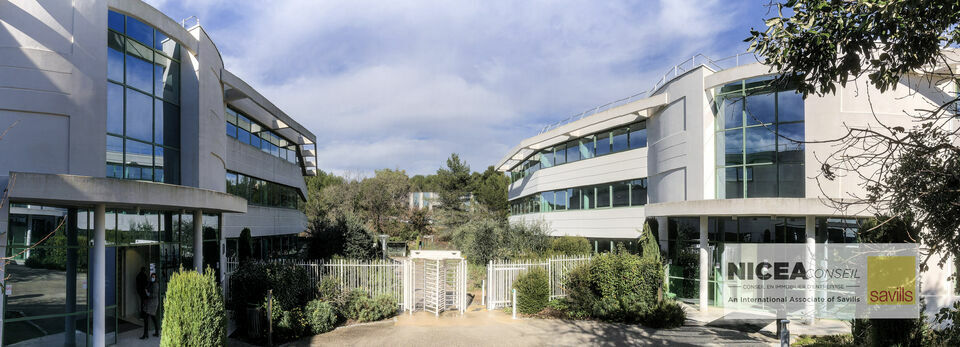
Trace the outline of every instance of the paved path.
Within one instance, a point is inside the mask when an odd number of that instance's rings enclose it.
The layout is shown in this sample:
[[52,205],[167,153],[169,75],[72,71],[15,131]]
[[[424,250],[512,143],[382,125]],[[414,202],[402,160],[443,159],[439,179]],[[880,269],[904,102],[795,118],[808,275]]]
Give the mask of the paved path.
[[295,346],[513,346],[584,346],[669,345],[673,346],[694,345],[746,345],[767,346],[773,344],[774,340],[761,334],[745,332],[710,326],[688,325],[680,328],[655,330],[635,325],[614,324],[589,321],[573,321],[549,319],[526,319],[512,320],[509,314],[498,311],[475,310],[462,315],[449,313],[438,318],[426,313],[406,314],[389,321],[340,328],[332,332],[303,339],[291,344]]

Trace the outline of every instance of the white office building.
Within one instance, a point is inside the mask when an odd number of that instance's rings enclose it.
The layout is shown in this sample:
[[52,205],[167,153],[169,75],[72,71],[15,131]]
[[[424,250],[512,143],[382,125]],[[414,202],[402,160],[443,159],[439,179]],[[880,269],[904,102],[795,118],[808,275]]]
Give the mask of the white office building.
[[[942,102],[956,91],[954,84],[932,85],[922,78],[905,79],[895,91],[880,92],[861,80],[839,88],[835,94],[803,98],[792,90],[778,90],[767,83],[775,74],[748,54],[717,61],[700,55],[671,69],[650,91],[585,112],[547,127],[510,150],[496,166],[511,177],[508,195],[511,205],[510,222],[545,222],[554,236],[571,235],[587,237],[598,251],[610,250],[616,242],[635,242],[647,222],[654,229],[669,267],[671,292],[702,306],[716,305],[716,246],[726,243],[855,243],[859,219],[873,217],[859,212],[842,212],[822,198],[844,199],[851,193],[863,194],[860,182],[851,177],[818,181],[821,159],[835,150],[832,143],[813,143],[837,138],[846,133],[845,125],[857,127],[875,123],[874,113],[889,125],[914,126],[903,111],[929,107],[929,102]],[[949,261],[945,268],[924,272],[922,293],[931,312],[955,301],[956,285],[946,277],[955,270]]]

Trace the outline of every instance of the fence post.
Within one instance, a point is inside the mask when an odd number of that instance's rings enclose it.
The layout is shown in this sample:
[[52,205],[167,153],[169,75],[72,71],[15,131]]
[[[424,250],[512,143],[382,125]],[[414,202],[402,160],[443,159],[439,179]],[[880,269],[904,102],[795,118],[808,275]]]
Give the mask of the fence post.
[[273,346],[272,339],[272,289],[268,289],[268,303],[267,307],[268,323],[268,340],[267,345],[271,347]]
[[486,291],[486,280],[482,280],[482,283],[481,288],[482,286],[481,305],[484,306],[485,306]]
[[512,319],[517,319],[517,310],[516,306],[517,302],[517,298],[516,289],[512,289]]

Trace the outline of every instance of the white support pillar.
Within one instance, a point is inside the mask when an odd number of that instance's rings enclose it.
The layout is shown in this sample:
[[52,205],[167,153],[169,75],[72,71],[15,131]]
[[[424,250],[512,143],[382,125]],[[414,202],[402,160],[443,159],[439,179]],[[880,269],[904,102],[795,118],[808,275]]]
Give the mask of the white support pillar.
[[[816,266],[816,247],[815,220],[815,216],[805,216],[806,251],[804,258],[804,265],[806,269],[814,269]],[[816,308],[816,303],[812,300],[816,295],[816,291],[814,287],[816,283],[816,279],[811,275],[806,281],[805,296],[809,299],[805,305],[805,309],[807,316],[803,323],[810,325],[814,323]]]
[[203,220],[202,211],[197,210],[193,212],[194,234],[194,258],[193,256],[195,270],[202,273],[203,271]]
[[94,214],[94,244],[92,252],[92,263],[90,266],[91,275],[93,279],[91,286],[91,296],[90,300],[93,311],[92,338],[92,345],[98,347],[105,346],[105,315],[106,311],[105,292],[105,277],[106,273],[105,254],[105,204],[96,204]]
[[700,262],[699,271],[699,308],[700,312],[707,312],[709,293],[709,287],[708,283],[709,273],[712,270],[709,265],[710,255],[707,236],[708,234],[708,216],[701,216],[699,222],[699,258]]

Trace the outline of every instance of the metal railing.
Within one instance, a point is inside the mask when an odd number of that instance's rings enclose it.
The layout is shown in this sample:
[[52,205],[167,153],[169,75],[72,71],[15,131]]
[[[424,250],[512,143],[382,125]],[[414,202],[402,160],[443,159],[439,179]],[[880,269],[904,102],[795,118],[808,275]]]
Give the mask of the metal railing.
[[702,54],[698,54],[680,63],[675,65],[666,71],[651,88],[621,99],[610,102],[584,111],[557,122],[549,124],[543,127],[538,134],[542,134],[549,131],[564,125],[607,110],[633,102],[651,95],[671,81],[687,72],[695,69],[701,66],[705,66],[715,71],[720,71],[743,65],[755,63],[759,61],[753,53],[741,53],[736,55],[715,60],[708,57]]
[[486,297],[484,301],[488,309],[493,309],[510,306],[512,302],[511,291],[514,283],[520,275],[534,268],[544,269],[547,273],[550,291],[549,298],[553,299],[567,296],[565,284],[569,272],[576,267],[590,262],[590,255],[582,256],[561,256],[538,260],[525,260],[513,261],[507,260],[497,261],[493,260],[488,263],[485,293]]

